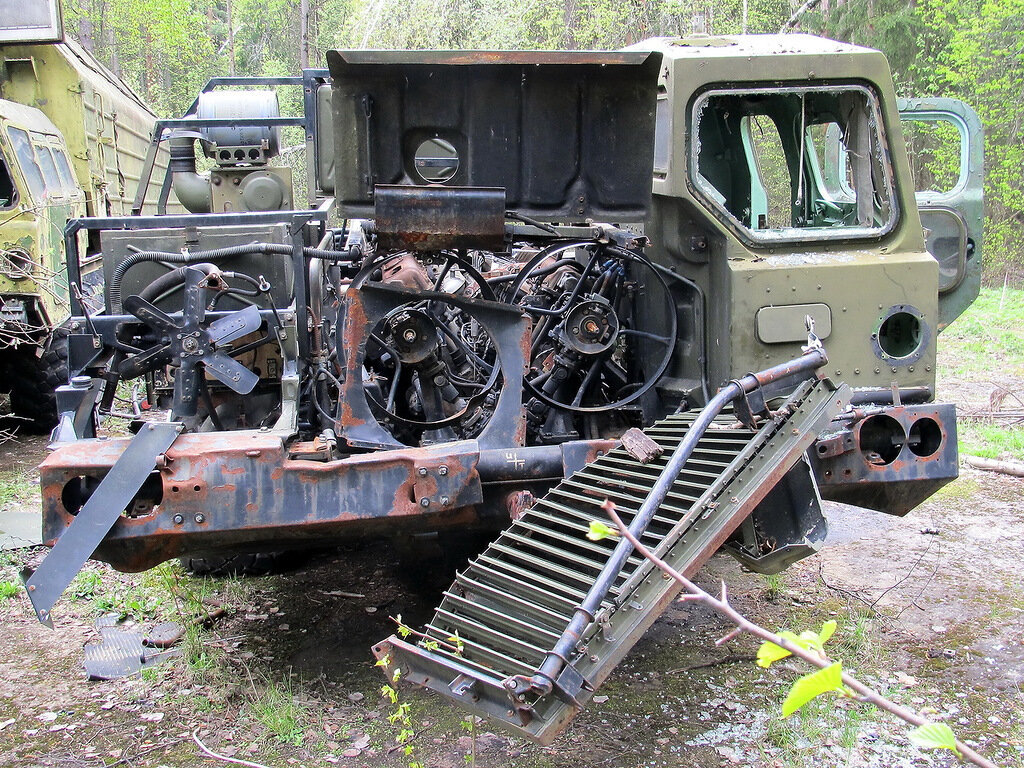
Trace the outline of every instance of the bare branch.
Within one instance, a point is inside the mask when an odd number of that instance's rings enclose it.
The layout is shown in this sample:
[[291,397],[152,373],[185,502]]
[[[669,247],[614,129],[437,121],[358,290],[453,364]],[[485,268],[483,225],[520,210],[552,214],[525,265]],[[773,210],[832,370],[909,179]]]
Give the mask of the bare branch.
[[192,735],[193,739],[203,753],[211,758],[252,768],[268,768],[268,766],[259,763],[251,762],[230,757],[216,753],[205,746],[198,736],[198,731],[194,731]]
[[[684,590],[735,624],[738,632],[746,632],[762,640],[780,646],[794,656],[818,668],[824,668],[833,663],[824,653],[804,649],[751,621],[737,611],[727,602],[715,597],[698,586],[646,548],[630,531],[617,514],[614,503],[607,499],[602,507],[619,529],[621,535],[629,541],[637,552],[682,586]],[[913,726],[921,726],[929,721],[912,711],[892,701],[844,671],[841,680],[862,701],[870,703]],[[982,768],[997,768],[997,766],[958,739],[955,745],[965,759]]]

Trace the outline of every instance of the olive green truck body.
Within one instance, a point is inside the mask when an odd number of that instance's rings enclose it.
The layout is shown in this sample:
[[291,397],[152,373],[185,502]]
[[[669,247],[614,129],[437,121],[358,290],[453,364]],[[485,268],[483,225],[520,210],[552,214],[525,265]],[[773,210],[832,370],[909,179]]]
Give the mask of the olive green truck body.
[[[12,411],[27,420],[19,423],[44,429],[54,426],[56,415],[52,390],[68,379],[61,339],[53,336],[69,315],[63,234],[67,221],[84,216],[128,215],[137,188],[155,117],[138,96],[77,42],[63,39],[58,10],[39,0],[0,0],[0,148],[0,367],[10,393]],[[101,291],[92,262],[97,259],[95,243],[82,242],[84,295]],[[157,162],[167,165],[163,154]]]

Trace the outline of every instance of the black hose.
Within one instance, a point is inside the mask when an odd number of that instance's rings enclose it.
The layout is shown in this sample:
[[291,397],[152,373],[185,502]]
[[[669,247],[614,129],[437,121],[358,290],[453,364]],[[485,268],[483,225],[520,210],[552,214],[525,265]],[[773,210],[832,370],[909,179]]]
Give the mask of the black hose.
[[151,302],[166,292],[184,283],[187,269],[192,268],[199,269],[208,275],[217,269],[213,263],[198,263],[185,267],[179,267],[158,277],[138,293],[140,298]]
[[[156,261],[187,265],[246,255],[265,255],[292,256],[293,250],[292,245],[273,243],[252,243],[217,249],[177,253],[154,251],[138,251],[128,254],[115,268],[108,288],[112,310],[117,313],[122,312],[121,299],[121,283],[126,273],[133,267],[140,263]],[[303,247],[302,252],[305,257],[335,261],[351,260],[358,255],[351,249],[338,251],[307,247]]]

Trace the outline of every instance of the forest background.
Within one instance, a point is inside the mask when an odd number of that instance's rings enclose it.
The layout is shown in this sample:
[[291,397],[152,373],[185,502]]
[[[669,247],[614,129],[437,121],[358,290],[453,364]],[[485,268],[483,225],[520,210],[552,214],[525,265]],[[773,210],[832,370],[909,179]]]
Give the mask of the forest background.
[[977,109],[986,129],[984,277],[988,285],[1024,284],[1024,44],[1024,0],[582,0],[379,0],[65,0],[65,21],[69,31],[130,84],[163,116],[180,116],[209,77],[221,75],[291,75],[308,66],[325,67],[325,51],[332,48],[569,49],[611,49],[660,35],[768,33],[782,30],[813,33],[882,50],[889,59],[899,96],[955,96]]

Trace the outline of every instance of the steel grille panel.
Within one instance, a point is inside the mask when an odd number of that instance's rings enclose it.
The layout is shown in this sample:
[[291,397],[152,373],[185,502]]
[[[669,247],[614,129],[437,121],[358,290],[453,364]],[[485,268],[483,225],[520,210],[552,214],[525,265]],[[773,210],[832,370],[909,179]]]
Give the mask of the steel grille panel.
[[[635,552],[626,562],[570,662],[570,673],[585,682],[577,693],[537,697],[516,709],[508,698],[502,682],[515,675],[531,675],[550,651],[616,546],[615,540],[592,542],[585,537],[592,519],[607,519],[600,505],[610,498],[628,526],[668,460],[668,455],[691,427],[695,414],[679,414],[666,418],[644,431],[667,450],[645,466],[618,447],[559,483],[507,529],[459,575],[444,597],[418,646],[393,637],[374,648],[388,663],[388,670],[401,667],[403,679],[428,687],[545,744],[561,730],[678,591]],[[826,380],[802,384],[783,410],[756,432],[739,426],[732,416],[721,416],[704,436],[673,485],[671,492],[642,536],[643,543],[691,575],[791,467],[840,408],[845,393]]]

